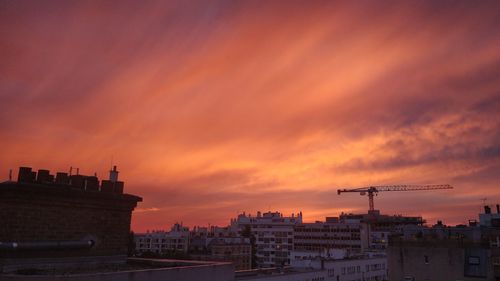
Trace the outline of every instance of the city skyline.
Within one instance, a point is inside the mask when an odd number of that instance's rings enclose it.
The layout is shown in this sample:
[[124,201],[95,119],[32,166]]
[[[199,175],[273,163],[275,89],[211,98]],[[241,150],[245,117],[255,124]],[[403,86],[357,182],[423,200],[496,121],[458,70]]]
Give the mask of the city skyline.
[[133,214],[133,231],[164,228],[178,221],[188,225],[226,225],[238,212],[279,211],[288,214],[302,210],[305,221],[319,220],[344,212],[365,213],[368,208],[367,197],[354,194],[337,196],[336,189],[389,184],[452,184],[452,191],[385,193],[375,198],[375,207],[383,213],[420,216],[432,223],[439,219],[448,224],[464,223],[478,215],[486,197],[488,205],[500,202],[500,78],[500,5],[497,1],[383,2],[281,2],[260,3],[247,1],[151,2],[148,6],[131,0],[118,5],[60,1],[0,1],[0,139],[0,181],[7,180],[9,171],[21,166],[62,171],[78,167],[81,173],[106,178],[111,165],[117,165],[127,192],[145,198]]

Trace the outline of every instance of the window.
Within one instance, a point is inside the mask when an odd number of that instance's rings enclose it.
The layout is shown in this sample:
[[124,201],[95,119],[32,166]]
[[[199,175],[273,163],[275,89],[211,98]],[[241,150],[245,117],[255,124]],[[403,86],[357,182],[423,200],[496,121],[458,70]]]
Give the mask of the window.
[[469,265],[479,265],[480,263],[480,257],[476,256],[469,256],[468,261]]
[[328,269],[328,276],[330,277],[334,276],[334,269]]

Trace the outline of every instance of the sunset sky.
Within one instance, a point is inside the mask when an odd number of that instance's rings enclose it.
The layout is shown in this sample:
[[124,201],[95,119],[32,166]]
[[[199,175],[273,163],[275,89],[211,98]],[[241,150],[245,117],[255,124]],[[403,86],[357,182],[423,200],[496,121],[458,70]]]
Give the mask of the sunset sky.
[[82,174],[95,174],[105,179],[112,162],[117,165],[127,193],[144,197],[133,215],[133,230],[164,229],[176,221],[189,225],[225,225],[240,212],[279,211],[289,214],[302,211],[306,222],[345,212],[366,212],[369,200],[356,194],[336,194],[336,189],[384,184],[452,184],[455,190],[381,193],[375,199],[375,207],[388,214],[421,215],[431,223],[441,218],[448,224],[462,223],[477,217],[484,197],[490,205],[500,201],[500,1],[73,1],[10,1],[0,0],[0,181],[7,180],[9,170],[24,166],[68,172],[70,166],[79,167]]

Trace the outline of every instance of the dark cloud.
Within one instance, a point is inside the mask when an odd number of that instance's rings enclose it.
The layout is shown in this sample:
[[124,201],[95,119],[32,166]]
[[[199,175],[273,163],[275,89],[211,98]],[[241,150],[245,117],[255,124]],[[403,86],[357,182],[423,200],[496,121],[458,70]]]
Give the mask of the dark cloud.
[[[500,178],[500,163],[497,162],[493,164],[484,166],[479,169],[469,173],[457,176],[452,178],[453,181],[462,184],[470,184],[476,186],[487,184],[493,186],[498,185]],[[498,148],[496,148],[496,152],[498,156]],[[487,196],[487,193],[484,195]]]
[[[456,143],[452,145],[447,145],[441,146],[437,143],[429,144],[439,147],[432,149],[420,154],[410,147],[406,146],[402,140],[393,140],[386,144],[385,147],[390,147],[396,156],[388,157],[378,157],[374,160],[365,160],[365,158],[359,158],[351,160],[347,163],[334,168],[341,171],[363,171],[401,169],[418,166],[445,165],[451,162],[462,162],[468,165],[487,165],[492,162],[500,161],[500,142],[493,143],[486,146],[479,146],[474,143]],[[426,144],[417,144],[416,147],[424,147]]]
[[[488,97],[482,100],[477,102],[470,107],[470,110],[474,111],[480,114],[487,114],[500,115],[500,91],[495,91],[497,92]],[[500,76],[500,72],[499,74],[498,78]]]

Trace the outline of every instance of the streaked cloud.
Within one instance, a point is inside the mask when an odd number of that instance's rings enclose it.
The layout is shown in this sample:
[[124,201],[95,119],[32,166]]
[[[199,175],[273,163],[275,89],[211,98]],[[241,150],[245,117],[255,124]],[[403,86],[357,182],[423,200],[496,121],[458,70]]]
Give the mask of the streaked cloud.
[[136,208],[134,211],[134,212],[139,213],[151,212],[155,212],[160,211],[160,209],[155,207],[152,207],[148,208]]
[[500,35],[500,5],[495,1],[450,1],[430,2],[369,1],[353,2],[312,1],[262,2],[245,1],[191,2],[179,1],[139,3],[135,1],[96,3],[57,1],[1,1],[0,6],[0,172],[22,165],[59,170],[77,167],[84,173],[105,177],[112,158],[119,167],[126,191],[144,197],[133,223],[136,230],[159,228],[179,220],[187,224],[224,224],[239,211],[280,210],[288,213],[302,211],[309,221],[347,211],[361,212],[367,208],[366,197],[335,194],[336,188],[399,183],[450,183],[456,187],[453,191],[380,194],[375,204],[386,213],[422,214],[433,220],[441,217],[445,222],[460,223],[477,215],[480,198],[487,196],[491,202],[500,201],[498,188],[500,157]]

